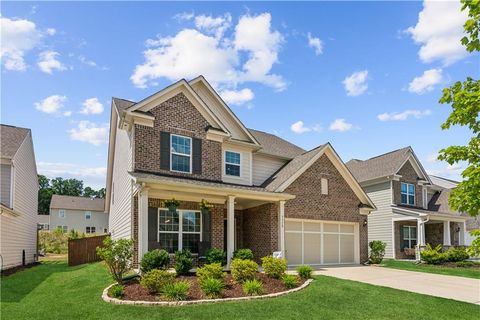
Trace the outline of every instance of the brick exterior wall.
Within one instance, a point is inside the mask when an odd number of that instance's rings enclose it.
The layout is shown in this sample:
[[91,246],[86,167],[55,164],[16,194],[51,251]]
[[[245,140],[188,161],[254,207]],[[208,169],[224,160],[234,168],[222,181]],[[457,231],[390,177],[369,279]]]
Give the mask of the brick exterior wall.
[[[155,118],[153,128],[140,125],[135,125],[134,136],[134,168],[137,170],[181,176],[193,178],[199,178],[217,181],[221,181],[222,173],[222,147],[220,142],[206,140],[206,128],[209,124],[182,92],[150,110]],[[162,131],[181,135],[194,138],[198,138],[202,140],[202,174],[193,174],[174,172],[160,169],[160,133]]]
[[407,256],[403,250],[401,248],[401,244],[403,237],[401,231],[403,226],[417,226],[417,222],[415,221],[402,221],[398,222],[395,222],[394,225],[395,248],[395,258],[398,259],[415,259],[415,256]]
[[[359,213],[359,207],[360,201],[351,188],[338,171],[326,155],[322,155],[319,159],[288,187],[285,192],[298,196],[294,199],[287,201],[285,205],[285,217],[290,218],[355,222],[359,223],[360,253],[360,263],[368,261],[368,228],[362,224],[368,217]],[[320,181],[321,177],[328,179],[328,195],[321,194]]]
[[443,223],[428,223],[426,224],[425,225],[425,243],[428,244],[432,245],[434,247],[438,245],[443,245]]
[[393,185],[393,191],[394,199],[393,203],[398,205],[402,205],[401,202],[401,182],[409,183],[415,185],[415,203],[414,207],[423,208],[423,202],[422,187],[417,184],[417,178],[419,178],[413,167],[408,160],[403,167],[397,173],[403,177],[398,181],[392,181]]

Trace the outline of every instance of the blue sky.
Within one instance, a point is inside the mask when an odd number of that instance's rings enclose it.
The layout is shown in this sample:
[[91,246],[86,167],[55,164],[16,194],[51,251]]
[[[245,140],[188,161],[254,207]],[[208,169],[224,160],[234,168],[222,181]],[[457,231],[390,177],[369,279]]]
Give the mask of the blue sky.
[[215,86],[246,126],[276,134],[307,149],[329,141],[345,161],[354,158],[364,159],[411,144],[427,171],[458,180],[461,166],[450,167],[433,159],[438,150],[449,145],[465,143],[470,135],[462,127],[443,132],[439,127],[449,114],[449,106],[437,104],[442,88],[467,76],[479,77],[479,55],[467,54],[459,44],[465,15],[458,12],[458,3],[387,2],[245,3],[135,3],[93,2],[53,3],[4,2],[2,8],[1,123],[32,128],[39,172],[51,176],[77,177],[96,188],[104,185],[107,159],[107,138],[111,96],[139,100],[182,77],[192,78],[201,72]]

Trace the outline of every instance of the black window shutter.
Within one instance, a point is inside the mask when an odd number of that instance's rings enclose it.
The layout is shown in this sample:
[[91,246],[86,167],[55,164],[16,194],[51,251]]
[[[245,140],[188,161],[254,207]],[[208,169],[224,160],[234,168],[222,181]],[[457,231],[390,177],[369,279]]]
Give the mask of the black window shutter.
[[153,249],[159,248],[159,244],[157,240],[158,234],[157,236],[158,230],[158,208],[150,207],[148,209],[148,249],[149,251]]
[[211,224],[212,226],[211,212],[207,210],[203,211],[203,209],[201,214],[202,218],[202,246],[205,251],[209,249],[211,246]]
[[160,168],[164,170],[170,170],[170,133],[166,132],[161,132],[160,135]]
[[195,174],[201,174],[202,172],[202,161],[201,157],[202,153],[202,140],[197,138],[193,138],[193,147],[192,172]]

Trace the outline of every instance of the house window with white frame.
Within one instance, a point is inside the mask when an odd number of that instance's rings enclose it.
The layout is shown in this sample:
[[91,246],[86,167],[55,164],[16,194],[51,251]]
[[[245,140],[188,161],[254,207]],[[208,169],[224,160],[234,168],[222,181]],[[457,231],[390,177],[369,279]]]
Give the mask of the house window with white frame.
[[198,253],[198,246],[201,239],[201,215],[200,211],[186,210],[176,210],[175,212],[165,209],[159,209],[158,216],[158,240],[160,247],[170,253],[173,253],[178,250],[187,249],[194,253]]
[[241,156],[240,153],[230,151],[226,151],[225,154],[225,175],[240,177],[241,160]]
[[57,225],[57,229],[59,229],[63,232],[65,233],[68,232],[68,226],[63,225],[59,225],[58,227]]
[[86,232],[87,234],[91,234],[96,233],[96,227],[94,226],[87,226],[86,228]]
[[91,220],[92,214],[92,212],[90,211],[85,211],[85,220]]
[[329,193],[328,188],[328,179],[324,178],[321,178],[321,194],[326,195],[330,194]]
[[402,249],[409,248],[414,248],[417,244],[417,227],[415,226],[403,226],[402,229],[402,241],[401,243]]
[[182,136],[171,134],[171,171],[174,171],[187,173],[191,173],[191,166],[192,156],[192,138]]
[[415,205],[415,185],[407,183],[401,182],[401,204],[411,205]]
[[65,218],[65,210],[59,210],[58,213],[59,218]]

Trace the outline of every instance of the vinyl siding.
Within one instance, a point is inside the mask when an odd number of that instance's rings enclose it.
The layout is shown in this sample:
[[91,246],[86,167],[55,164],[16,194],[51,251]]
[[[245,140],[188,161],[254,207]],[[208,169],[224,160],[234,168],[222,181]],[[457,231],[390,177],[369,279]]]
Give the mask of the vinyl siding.
[[261,185],[265,180],[271,176],[287,162],[281,159],[266,155],[255,153],[253,156],[253,165],[252,176],[254,185]]
[[0,167],[0,202],[7,206],[7,207],[11,207],[11,197],[11,165],[5,164],[1,164]]
[[104,228],[108,229],[108,214],[102,211],[92,211],[92,216],[90,220],[85,219],[85,210],[75,210],[65,209],[65,218],[60,218],[58,213],[60,209],[50,209],[50,229],[53,230],[60,226],[67,226],[69,231],[71,230],[75,230],[79,232],[86,233],[86,226],[96,227],[96,234],[103,234],[103,230]]
[[[252,163],[252,151],[244,148],[239,148],[238,146],[227,144],[222,145],[222,181],[230,183],[240,184],[245,185],[252,185],[252,173],[251,169]],[[226,175],[225,170],[225,151],[230,151],[240,153],[240,177]]]
[[124,130],[117,129],[115,145],[115,150],[113,167],[112,192],[110,200],[109,225],[109,229],[113,239],[126,238],[132,238],[132,180],[128,173],[132,168],[132,147],[130,138],[128,133]]
[[1,232],[0,239],[0,251],[3,261],[3,268],[9,268],[22,264],[22,251],[25,250],[26,264],[31,263],[35,261],[37,242],[38,181],[32,139],[29,134],[20,147],[12,160],[14,168],[13,173],[14,184],[13,189],[13,210],[19,214],[18,216],[1,215],[0,228]]

